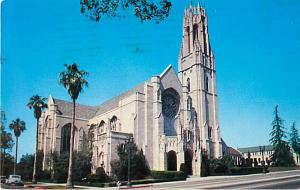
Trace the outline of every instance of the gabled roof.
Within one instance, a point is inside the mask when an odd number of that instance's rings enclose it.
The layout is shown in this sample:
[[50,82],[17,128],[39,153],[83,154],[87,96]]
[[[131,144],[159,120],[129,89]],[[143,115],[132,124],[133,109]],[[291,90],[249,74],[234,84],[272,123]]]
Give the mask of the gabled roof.
[[148,81],[144,81],[144,82],[138,85],[123,93],[108,100],[97,106],[96,107],[97,110],[96,115],[100,115],[106,113],[106,112],[111,110],[117,108],[119,104],[119,101],[137,92],[143,93],[144,89],[144,84]]
[[228,147],[227,150],[230,156],[231,155],[235,155],[239,156],[242,154],[240,152],[232,147]]
[[[147,80],[125,92],[108,100],[97,106],[88,106],[80,104],[76,104],[76,118],[90,119],[94,117],[94,116],[101,115],[105,113],[118,107],[119,105],[120,100],[121,100],[129,96],[138,92],[140,93],[144,93],[144,86],[146,82],[151,82],[151,78]],[[53,99],[54,103],[58,106],[58,114],[69,116],[71,117],[72,115],[72,110],[73,106],[71,102],[66,101],[54,98]],[[172,69],[172,65],[170,65],[158,76],[161,78],[165,77],[166,74]],[[176,80],[180,82],[176,74]]]
[[[255,146],[253,147],[248,147],[242,148],[238,148],[238,152],[239,151],[243,153],[254,152],[260,152],[260,150],[259,146]],[[271,151],[273,150],[273,146],[271,145],[265,145],[265,151]]]
[[[92,106],[88,106],[76,103],[76,115],[75,113],[76,118],[89,119],[95,116],[97,109],[96,108]],[[73,111],[73,103],[67,101],[54,98],[53,99],[55,105],[56,103],[57,107],[57,114],[61,115],[68,116],[72,117]]]

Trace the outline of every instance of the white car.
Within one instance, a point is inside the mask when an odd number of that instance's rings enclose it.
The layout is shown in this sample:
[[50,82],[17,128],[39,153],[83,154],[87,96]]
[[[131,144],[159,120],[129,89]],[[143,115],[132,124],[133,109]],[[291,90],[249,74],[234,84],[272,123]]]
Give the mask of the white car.
[[9,177],[6,181],[6,185],[7,184],[22,185],[23,184],[21,180],[21,176],[19,175],[9,175]]

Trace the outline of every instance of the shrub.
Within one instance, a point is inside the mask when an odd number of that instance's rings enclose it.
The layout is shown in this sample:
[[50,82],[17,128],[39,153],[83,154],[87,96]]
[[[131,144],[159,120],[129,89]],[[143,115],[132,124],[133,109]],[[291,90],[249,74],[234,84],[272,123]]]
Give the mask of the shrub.
[[234,168],[230,168],[230,170],[231,174],[236,175],[243,175],[250,174],[261,173],[263,172],[263,168],[261,167],[232,167]]
[[150,171],[145,157],[142,150],[138,150],[138,149],[137,145],[133,142],[129,143],[127,143],[124,148],[121,144],[117,146],[117,151],[119,159],[118,160],[114,160],[111,162],[112,174],[112,175],[117,177],[119,181],[120,180],[127,180],[128,176],[128,152],[130,152],[130,178],[133,179],[143,179],[150,174]]
[[228,168],[231,167],[232,167],[233,163],[232,165],[232,160],[228,157],[222,157],[224,158],[216,159],[212,159],[210,162],[210,170],[211,172],[209,173],[218,173],[218,174],[222,173],[226,173],[228,172]]
[[210,160],[209,160],[207,151],[204,149],[202,149],[201,154],[202,159],[201,166],[201,177],[204,177],[209,175],[209,170]]
[[152,170],[151,172],[151,176],[155,179],[168,179],[183,178],[185,179],[186,178],[186,174],[184,172],[180,171],[156,171]]
[[103,183],[108,181],[108,176],[107,176],[103,167],[99,167],[96,169],[96,173],[94,174],[88,174],[85,181],[90,182]]
[[188,171],[186,165],[183,163],[181,163],[180,167],[180,171],[181,171],[187,176],[188,175]]

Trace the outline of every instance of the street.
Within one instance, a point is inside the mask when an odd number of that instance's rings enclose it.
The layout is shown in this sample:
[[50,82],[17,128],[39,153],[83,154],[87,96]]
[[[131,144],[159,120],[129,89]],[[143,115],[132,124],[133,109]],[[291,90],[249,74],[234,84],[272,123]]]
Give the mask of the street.
[[243,188],[252,189],[300,189],[300,170],[295,170],[293,171],[277,172],[273,173],[263,174],[259,174],[240,176],[216,176],[200,178],[194,177],[190,178],[186,181],[182,182],[173,182],[157,184],[154,184],[152,188],[157,189],[175,189],[173,188],[180,189],[239,189]]

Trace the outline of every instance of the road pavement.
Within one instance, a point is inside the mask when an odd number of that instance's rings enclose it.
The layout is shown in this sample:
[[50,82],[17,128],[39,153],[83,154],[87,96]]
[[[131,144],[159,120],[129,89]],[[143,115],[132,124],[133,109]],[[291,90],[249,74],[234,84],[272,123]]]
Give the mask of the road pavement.
[[293,171],[278,172],[263,174],[259,174],[239,176],[221,176],[201,178],[194,177],[190,178],[186,181],[182,182],[175,182],[156,184],[152,185],[154,189],[300,189],[300,170],[295,170]]

